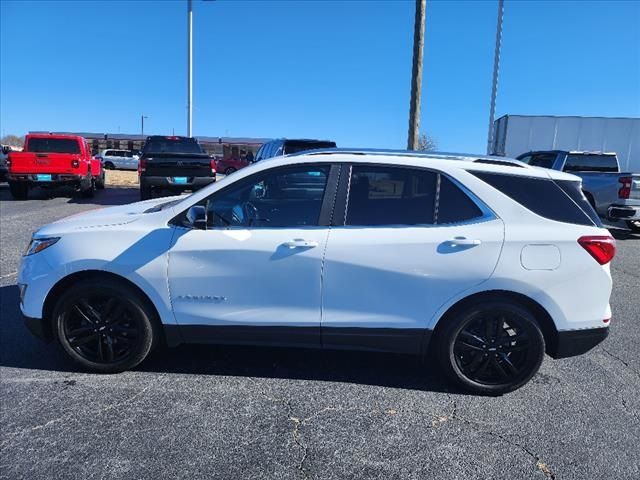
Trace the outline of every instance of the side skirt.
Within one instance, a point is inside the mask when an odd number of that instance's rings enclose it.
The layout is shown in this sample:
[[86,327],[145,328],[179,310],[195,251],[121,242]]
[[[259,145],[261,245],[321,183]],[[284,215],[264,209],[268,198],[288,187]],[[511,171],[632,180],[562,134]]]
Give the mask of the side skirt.
[[299,327],[277,326],[230,326],[208,325],[164,325],[166,339],[169,346],[176,346],[182,343],[273,346],[373,351],[419,355],[426,352],[433,331],[425,329],[364,328],[352,327]]

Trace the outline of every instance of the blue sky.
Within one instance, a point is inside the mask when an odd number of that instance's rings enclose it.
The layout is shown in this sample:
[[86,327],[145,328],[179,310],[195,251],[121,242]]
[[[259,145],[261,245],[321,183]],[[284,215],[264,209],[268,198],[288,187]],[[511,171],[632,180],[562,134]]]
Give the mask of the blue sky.
[[[194,135],[276,137],[322,137],[336,140],[340,146],[405,148],[410,87],[414,3],[402,1],[340,2],[255,2],[194,0]],[[0,1],[0,127],[3,133],[23,134],[30,130],[61,130],[140,133],[140,114],[147,114],[145,133],[186,133],[186,1]],[[619,116],[640,116],[640,1],[506,1],[502,57],[496,113]],[[486,141],[497,1],[428,1],[421,129],[436,139],[440,150],[484,152]]]

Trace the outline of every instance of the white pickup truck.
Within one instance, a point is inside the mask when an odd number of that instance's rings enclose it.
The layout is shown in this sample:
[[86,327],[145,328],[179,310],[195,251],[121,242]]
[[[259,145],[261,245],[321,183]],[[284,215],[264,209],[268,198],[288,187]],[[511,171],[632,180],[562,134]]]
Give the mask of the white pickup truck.
[[552,150],[533,151],[522,154],[516,158],[530,165],[567,172],[582,177],[582,187],[584,194],[599,215],[610,220],[624,220],[633,232],[640,232],[640,174],[620,172],[619,164],[616,153]]

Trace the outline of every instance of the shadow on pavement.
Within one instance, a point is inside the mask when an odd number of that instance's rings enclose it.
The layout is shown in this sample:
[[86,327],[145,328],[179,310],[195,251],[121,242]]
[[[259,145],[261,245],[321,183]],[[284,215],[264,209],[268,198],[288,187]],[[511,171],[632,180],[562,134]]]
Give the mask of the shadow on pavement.
[[16,200],[11,196],[7,184],[0,184],[0,200],[5,201],[12,201],[27,202],[33,200],[46,200],[54,198],[68,198],[68,203],[99,205],[109,206],[116,205],[121,205],[136,202],[140,200],[139,191],[138,187],[112,187],[108,186],[103,190],[96,190],[94,197],[89,198],[83,197],[80,193],[69,187],[61,187],[49,189],[36,187],[30,190],[28,196],[28,200]]
[[[437,370],[422,363],[417,357],[400,355],[365,352],[331,351],[279,348],[227,346],[184,345],[174,349],[163,348],[151,355],[137,370],[145,372],[268,378],[339,382],[438,392],[464,393],[444,382]],[[0,287],[0,366],[49,371],[82,372],[62,351],[60,347],[53,342],[47,344],[31,335],[23,324],[18,306],[19,296],[17,285]]]

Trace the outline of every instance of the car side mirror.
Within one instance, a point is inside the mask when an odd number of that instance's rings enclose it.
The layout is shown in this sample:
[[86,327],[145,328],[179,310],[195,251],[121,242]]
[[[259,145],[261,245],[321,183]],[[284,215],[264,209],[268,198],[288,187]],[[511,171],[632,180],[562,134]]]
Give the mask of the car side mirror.
[[189,225],[196,229],[206,230],[207,224],[206,211],[204,206],[198,205],[194,205],[188,209],[186,216],[187,221]]

